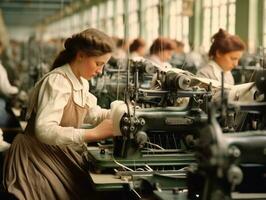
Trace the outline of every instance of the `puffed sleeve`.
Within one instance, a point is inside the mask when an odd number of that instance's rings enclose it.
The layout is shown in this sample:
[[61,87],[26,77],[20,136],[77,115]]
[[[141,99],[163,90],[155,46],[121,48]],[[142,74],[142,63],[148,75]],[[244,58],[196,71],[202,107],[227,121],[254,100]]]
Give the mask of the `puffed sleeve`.
[[71,127],[63,127],[59,125],[63,115],[64,108],[68,102],[71,94],[71,86],[67,79],[63,75],[57,74],[51,74],[44,80],[40,89],[38,98],[35,127],[36,136],[40,141],[50,145],[58,145],[81,144],[84,142],[85,129],[78,129]]
[[200,70],[198,70],[196,75],[197,77],[206,78],[210,79],[217,80],[217,76],[216,78],[213,67],[211,65],[207,65],[205,66],[198,69]]
[[92,94],[88,92],[87,95],[86,102],[88,109],[88,111],[84,121],[84,123],[88,123],[93,125],[97,125],[98,124],[105,119],[110,118],[110,110],[101,108],[101,107],[97,105],[97,98]]
[[199,77],[206,78],[211,78],[208,71],[207,69],[206,71],[206,67],[203,67],[198,70],[196,75]]

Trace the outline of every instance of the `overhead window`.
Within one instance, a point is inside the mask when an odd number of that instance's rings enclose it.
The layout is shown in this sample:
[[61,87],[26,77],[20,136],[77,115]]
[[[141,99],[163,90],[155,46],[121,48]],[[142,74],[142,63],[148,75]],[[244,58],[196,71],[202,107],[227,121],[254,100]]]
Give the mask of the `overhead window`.
[[158,12],[159,0],[153,0],[151,1],[143,1],[143,5],[144,9],[143,8],[144,16],[144,20],[145,36],[146,39],[148,44],[151,44],[153,40],[157,38],[159,35],[159,14]]
[[208,49],[210,45],[210,40],[213,34],[217,33],[220,27],[226,30],[231,34],[235,34],[235,1],[237,0],[203,0],[203,45],[206,51]]
[[134,39],[138,37],[139,35],[140,30],[139,29],[138,9],[138,1],[136,0],[130,0],[132,1],[128,1],[128,24],[127,24],[129,31],[128,29],[129,37],[130,39]]
[[266,49],[266,2],[264,1],[263,16],[263,45]]
[[106,26],[106,8],[105,3],[101,3],[98,8],[99,10],[99,19],[98,23],[99,21],[99,26],[97,27],[101,30],[104,30]]
[[80,32],[81,30],[80,25],[81,27],[80,20],[81,22],[80,18],[81,20],[81,14],[79,13],[77,13],[73,15],[71,21],[72,26],[71,24],[72,35],[73,34],[77,32]]
[[173,39],[176,39],[183,42],[185,44],[185,48],[189,46],[189,41],[188,37],[189,33],[189,17],[187,16],[183,16],[182,13],[182,0],[173,0],[169,2],[169,9],[170,7],[169,13],[170,22],[169,25],[169,37]]
[[113,19],[114,10],[114,6],[113,8],[114,2],[113,0],[109,0],[108,2],[107,0],[106,7],[106,17],[105,26],[106,24],[105,28],[105,32],[110,35],[113,35],[114,29],[113,23],[114,17]]
[[116,5],[116,10],[114,17],[114,25],[115,23],[114,28],[115,28],[114,35],[115,36],[122,38],[124,38],[124,26],[125,26],[123,17],[124,13],[124,4],[123,0],[117,0],[115,1]]

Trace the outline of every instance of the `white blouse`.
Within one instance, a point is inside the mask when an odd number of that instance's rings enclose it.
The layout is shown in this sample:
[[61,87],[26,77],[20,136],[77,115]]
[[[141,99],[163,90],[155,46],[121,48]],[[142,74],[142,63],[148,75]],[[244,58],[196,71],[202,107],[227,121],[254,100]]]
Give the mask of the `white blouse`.
[[[59,125],[63,114],[64,108],[67,104],[72,92],[72,88],[67,79],[60,74],[56,73],[50,75],[44,79],[40,89],[38,97],[36,117],[35,126],[35,130],[37,138],[41,141],[47,144],[54,145],[58,145],[81,144],[84,142],[84,136],[87,131],[86,129],[70,127],[63,127]],[[88,113],[85,119],[84,123],[90,123],[94,125],[101,122],[103,119],[108,118],[110,114],[110,110],[103,109],[97,106],[97,101],[96,97],[89,92],[89,85],[87,80],[81,77],[79,81],[72,71],[71,67],[68,64],[56,69],[65,74],[70,80],[73,86],[73,99],[76,104],[84,108],[86,104],[88,108]]]
[[161,69],[171,69],[172,67],[172,65],[168,62],[162,62],[159,58],[159,57],[155,55],[151,55],[148,59],[155,63],[156,64],[158,64],[159,65]]
[[[208,63],[212,66],[212,67],[217,80],[220,81],[222,80],[222,77],[221,72],[223,71],[221,67],[214,61],[213,60]],[[228,84],[234,85],[234,79],[232,75],[231,71],[225,71],[224,74],[224,82]]]
[[18,93],[18,88],[14,86],[11,85],[8,78],[7,72],[3,65],[1,64],[1,60],[0,63],[0,94],[2,94],[6,96],[8,96],[13,95]]

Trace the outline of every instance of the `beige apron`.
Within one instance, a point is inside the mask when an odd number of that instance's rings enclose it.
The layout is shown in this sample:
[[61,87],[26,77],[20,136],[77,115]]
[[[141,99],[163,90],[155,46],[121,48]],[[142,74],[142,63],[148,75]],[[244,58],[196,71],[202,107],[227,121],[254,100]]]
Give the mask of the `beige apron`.
[[[81,146],[77,146],[80,151],[69,146],[60,147],[55,145],[54,146],[45,144],[36,139],[34,135],[35,111],[33,110],[24,134],[17,135],[12,144],[6,157],[4,165],[4,185],[7,191],[13,194],[20,200],[37,200],[41,199],[46,200],[60,200],[89,199],[91,192],[88,175],[85,170],[84,164],[82,158],[82,150]],[[72,88],[72,94],[65,108],[60,125],[66,127],[73,127],[78,128],[82,123],[87,112],[87,109],[79,106],[73,100],[73,85]],[[35,87],[30,107],[34,107],[37,103],[38,92],[41,84],[47,75],[46,75]],[[66,75],[62,73],[61,73],[72,84]],[[55,73],[59,73],[54,71],[48,74]]]

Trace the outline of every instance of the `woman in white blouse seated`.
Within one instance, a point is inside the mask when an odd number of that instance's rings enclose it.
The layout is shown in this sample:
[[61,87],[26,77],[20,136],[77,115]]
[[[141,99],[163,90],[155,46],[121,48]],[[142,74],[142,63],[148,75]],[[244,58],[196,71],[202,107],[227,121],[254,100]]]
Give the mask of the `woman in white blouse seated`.
[[131,43],[129,47],[130,57],[133,58],[143,58],[145,56],[146,52],[146,42],[141,38],[138,38],[134,39],[132,43]]
[[[81,155],[84,150],[85,143],[99,140],[113,136],[113,128],[109,110],[101,109],[97,104],[97,99],[89,91],[88,80],[93,77],[102,72],[103,66],[110,59],[113,48],[112,39],[104,33],[94,29],[88,29],[80,33],[74,35],[66,40],[64,44],[65,48],[57,57],[53,65],[54,70],[45,75],[35,86],[31,98],[28,113],[29,120],[24,134],[19,134],[13,142],[6,157],[4,168],[4,185],[6,190],[14,195],[20,200],[53,199],[60,199],[64,200],[89,198],[90,194],[88,176],[84,168],[84,164]],[[79,128],[84,122],[94,124],[96,128],[86,129]]]
[[[18,93],[18,88],[15,86],[11,85],[10,81],[9,81],[7,72],[5,68],[2,64],[2,63],[0,59],[0,96],[7,97],[9,97]],[[0,56],[4,50],[4,46],[2,42],[0,40]]]
[[152,44],[150,48],[150,56],[147,58],[150,60],[161,67],[163,69],[168,69],[172,68],[171,64],[168,62],[171,58],[173,54],[174,50],[175,47],[173,42],[171,39],[162,37],[158,37],[160,38],[155,39]]
[[209,56],[210,60],[208,64],[198,70],[197,75],[201,77],[212,79],[219,81],[221,81],[221,72],[224,72],[224,83],[234,85],[234,79],[231,72],[232,69],[237,66],[238,62],[242,55],[244,50],[245,50],[245,45],[243,41],[237,36],[236,35],[232,35],[228,33],[222,29],[220,29],[212,38],[212,44],[209,51]]

